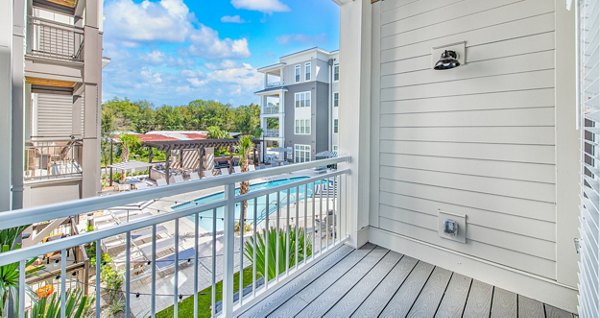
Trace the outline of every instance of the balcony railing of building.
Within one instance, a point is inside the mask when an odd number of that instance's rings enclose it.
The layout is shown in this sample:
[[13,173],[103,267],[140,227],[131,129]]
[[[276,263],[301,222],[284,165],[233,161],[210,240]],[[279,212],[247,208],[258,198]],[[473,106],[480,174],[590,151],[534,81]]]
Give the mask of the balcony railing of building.
[[34,137],[26,142],[25,151],[25,164],[24,179],[27,181],[44,180],[62,178],[80,175],[82,174],[81,160],[83,143],[81,139],[77,139],[73,137],[54,138]]
[[27,53],[33,56],[46,58],[65,61],[74,61],[79,62],[83,61],[84,35],[83,29],[78,27],[41,18],[29,16],[27,36]]
[[277,104],[268,104],[263,107],[263,114],[278,114],[280,109],[279,105]]
[[282,81],[278,81],[276,82],[269,82],[267,83],[265,88],[270,88],[284,86],[285,84],[286,83]]
[[[269,294],[288,279],[302,273],[312,263],[327,255],[348,239],[349,220],[343,200],[349,169],[330,170],[318,175],[313,169],[350,161],[348,156],[298,164],[215,177],[101,197],[90,198],[47,206],[0,213],[0,230],[12,229],[42,222],[69,219],[88,225],[86,232],[0,253],[0,267],[12,265],[19,282],[12,292],[12,316],[23,317],[32,311],[38,298],[54,296],[62,313],[66,310],[73,292],[87,291],[95,303],[90,305],[91,314],[100,317],[102,312],[109,310],[111,299],[116,296],[124,301],[125,316],[154,316],[169,305],[169,315],[177,318],[182,306],[193,312],[193,316],[206,315],[232,317],[256,301]],[[83,246],[97,262],[88,269],[74,271],[73,252]],[[107,265],[122,278],[122,287],[115,289],[106,284],[104,272]],[[241,195],[236,185],[251,180],[250,191]],[[197,199],[198,191],[205,191],[211,200]],[[50,277],[45,282],[31,279],[36,274]],[[125,207],[139,206],[144,201],[142,213]],[[190,199],[181,200],[188,194]]]
[[279,128],[272,129],[266,128],[263,133],[264,137],[280,137]]

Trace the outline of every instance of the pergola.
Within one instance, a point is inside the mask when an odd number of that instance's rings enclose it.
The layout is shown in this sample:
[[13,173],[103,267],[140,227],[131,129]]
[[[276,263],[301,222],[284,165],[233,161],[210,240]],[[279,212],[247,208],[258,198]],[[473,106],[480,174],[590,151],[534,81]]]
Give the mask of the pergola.
[[[166,155],[165,160],[165,171],[167,184],[169,183],[170,175],[172,152],[175,151],[187,150],[185,151],[195,150],[198,152],[199,164],[199,170],[198,172],[201,176],[204,168],[202,164],[206,148],[222,148],[220,147],[230,148],[239,144],[239,139],[235,138],[233,139],[214,139],[192,140],[169,140],[147,141],[142,142],[142,146],[149,148],[149,163],[152,163],[153,157],[153,149],[164,151]],[[257,164],[256,160],[259,158],[257,151],[259,151],[261,141],[255,138],[254,142],[255,146],[253,151],[255,164]]]

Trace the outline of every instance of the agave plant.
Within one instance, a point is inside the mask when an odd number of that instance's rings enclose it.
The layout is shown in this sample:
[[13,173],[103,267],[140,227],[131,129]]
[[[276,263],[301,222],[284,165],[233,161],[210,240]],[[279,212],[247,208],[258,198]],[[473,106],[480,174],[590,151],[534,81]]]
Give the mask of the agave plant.
[[[15,307],[18,302],[16,298],[19,285],[19,263],[13,263],[4,266],[0,266],[0,317],[7,317],[9,308],[8,307],[12,299],[12,303]],[[2,253],[10,251],[10,250],[19,249],[21,246],[18,239],[23,231],[27,228],[27,225],[15,228],[0,230],[0,252]],[[28,266],[35,261],[31,260],[25,264]]]
[[[286,229],[289,234],[289,251],[286,245],[287,235],[285,229],[280,230],[278,236],[276,228],[271,228],[258,234],[255,242],[252,236],[249,238],[244,247],[244,254],[248,259],[253,260],[254,252],[256,249],[256,270],[258,275],[265,277],[266,257],[266,244],[268,244],[268,280],[275,278],[277,274],[280,274],[286,271],[286,258],[289,254],[289,266],[291,267],[304,260],[304,255],[305,237],[303,228],[297,228],[297,234],[295,227],[290,226]],[[312,245],[310,240],[306,240],[306,257],[312,255]],[[277,243],[279,242],[279,267],[276,271]],[[296,259],[296,241],[298,241],[298,259]]]
[[[80,318],[85,317],[93,300],[88,296],[83,294],[82,290],[76,289],[65,291],[66,296],[65,305],[65,318]],[[52,296],[40,298],[34,303],[30,312],[26,316],[29,318],[57,318],[61,317],[61,301],[55,292]]]

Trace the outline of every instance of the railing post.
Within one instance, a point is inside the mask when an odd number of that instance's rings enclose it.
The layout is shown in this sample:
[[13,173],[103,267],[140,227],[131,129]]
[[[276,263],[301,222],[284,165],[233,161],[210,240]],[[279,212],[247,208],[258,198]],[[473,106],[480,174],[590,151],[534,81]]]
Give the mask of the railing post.
[[223,285],[222,308],[222,317],[231,317],[233,312],[233,305],[234,283],[233,279],[234,273],[234,248],[235,238],[234,233],[235,211],[235,183],[230,183],[225,185],[225,198],[227,202],[224,208],[224,233],[223,262]]

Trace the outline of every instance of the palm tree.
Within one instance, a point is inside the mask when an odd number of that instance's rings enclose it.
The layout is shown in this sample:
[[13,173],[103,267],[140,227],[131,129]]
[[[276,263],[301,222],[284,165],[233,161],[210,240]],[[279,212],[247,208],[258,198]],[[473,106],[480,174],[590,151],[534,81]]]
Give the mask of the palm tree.
[[[247,172],[249,164],[248,160],[249,154],[254,150],[254,144],[253,137],[249,135],[244,135],[239,138],[238,153],[240,157],[241,172]],[[242,181],[240,184],[240,196],[249,192],[249,181]],[[246,221],[246,214],[248,206],[248,202],[244,201],[242,206],[242,210],[241,217]],[[241,229],[241,231],[245,231],[245,229]]]

